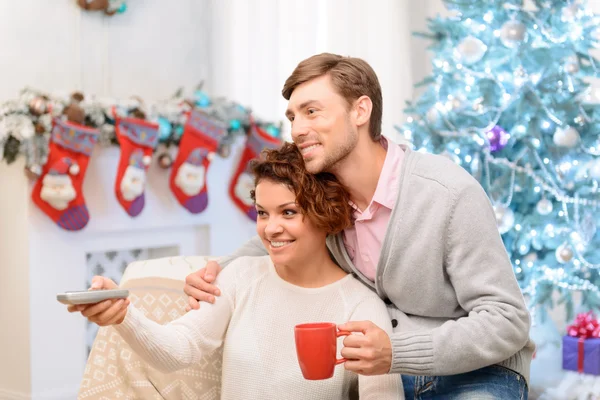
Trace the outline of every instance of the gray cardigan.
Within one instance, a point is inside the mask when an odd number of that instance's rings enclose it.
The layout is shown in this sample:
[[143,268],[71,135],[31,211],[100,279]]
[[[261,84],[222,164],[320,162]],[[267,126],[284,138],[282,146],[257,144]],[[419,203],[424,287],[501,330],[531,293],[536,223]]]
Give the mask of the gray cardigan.
[[[515,278],[510,261],[497,229],[495,216],[488,197],[478,182],[462,168],[444,157],[420,153],[404,148],[405,155],[401,171],[399,191],[382,247],[375,284],[366,278],[352,263],[345,249],[341,234],[327,238],[328,248],[338,264],[375,291],[387,304],[395,328],[391,340],[393,348],[393,359],[390,373],[433,376],[459,374],[495,364],[509,368],[521,374],[528,380],[531,360],[535,345],[529,337],[530,319],[523,297]],[[266,251],[259,238],[255,237],[221,263],[225,265],[232,259],[240,256],[265,255]]]

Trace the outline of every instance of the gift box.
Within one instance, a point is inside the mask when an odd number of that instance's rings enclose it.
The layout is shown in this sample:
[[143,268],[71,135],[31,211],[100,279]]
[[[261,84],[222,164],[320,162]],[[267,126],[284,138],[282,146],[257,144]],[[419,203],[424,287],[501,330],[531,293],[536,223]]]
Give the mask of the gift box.
[[600,375],[600,339],[595,338],[585,339],[569,336],[563,336],[563,369],[568,370],[576,371],[587,374]]
[[574,324],[567,327],[568,335],[563,337],[563,369],[575,371],[582,373],[596,375],[600,375],[600,323],[595,319],[591,313],[578,314]]

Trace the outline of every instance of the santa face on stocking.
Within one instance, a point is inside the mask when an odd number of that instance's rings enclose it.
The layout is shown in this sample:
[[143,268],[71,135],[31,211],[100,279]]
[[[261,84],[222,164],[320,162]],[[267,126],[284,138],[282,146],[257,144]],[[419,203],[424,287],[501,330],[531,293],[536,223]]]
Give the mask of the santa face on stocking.
[[53,164],[48,172],[44,177],[42,181],[42,187],[40,193],[40,198],[55,209],[61,211],[67,209],[70,202],[76,198],[77,194],[71,178],[68,174],[76,175],[79,171],[79,167],[70,157],[63,157]]
[[126,169],[120,183],[120,188],[123,198],[127,201],[132,201],[144,193],[146,181],[146,173],[145,166],[150,163],[143,158],[145,157],[141,151],[134,151],[131,156],[129,165]]
[[52,206],[55,210],[65,210],[70,202],[76,197],[76,192],[72,183],[71,177],[65,174],[61,175],[48,174],[43,178],[42,188],[40,194],[40,198]]
[[191,197],[198,195],[204,186],[205,182],[205,173],[204,160],[206,159],[210,160],[211,155],[207,149],[203,148],[196,148],[190,152],[188,156],[178,169],[175,179],[176,186],[186,195]]
[[250,191],[255,189],[254,177],[250,171],[246,170],[240,174],[237,180],[235,187],[235,194],[238,199],[248,206],[253,206],[254,203],[250,196]]
[[175,180],[175,184],[179,187],[184,194],[188,196],[196,196],[203,188],[205,180],[205,169],[203,165],[198,166],[187,162],[182,164],[178,170]]

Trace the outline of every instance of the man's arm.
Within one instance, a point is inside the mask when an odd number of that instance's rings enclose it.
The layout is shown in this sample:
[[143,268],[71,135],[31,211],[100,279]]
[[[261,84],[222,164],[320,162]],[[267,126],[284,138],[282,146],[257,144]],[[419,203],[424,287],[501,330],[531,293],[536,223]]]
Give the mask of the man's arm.
[[456,292],[458,302],[469,315],[454,321],[448,321],[435,329],[409,332],[397,332],[390,337],[393,348],[392,373],[404,373],[422,375],[450,375],[474,370],[506,360],[523,348],[529,339],[530,318],[522,294],[516,281],[510,260],[497,229],[494,213],[487,196],[479,184],[474,181],[453,195],[453,202],[446,237],[440,239],[445,240],[445,270]]
[[[385,353],[390,353],[388,336],[392,331],[392,325],[386,307],[381,299],[374,296],[360,303],[353,312],[348,323],[339,326],[340,330],[348,330],[362,333],[362,335],[349,335],[344,340],[344,346],[341,351],[341,356],[349,359],[345,364],[345,369],[359,373],[359,399],[372,399],[405,400],[404,392],[400,375],[386,374],[389,370],[391,357]],[[372,332],[380,338],[386,345],[373,347],[369,347],[369,339]],[[351,360],[357,351],[364,357],[359,361]],[[368,356],[372,356],[370,361]]]
[[186,278],[186,283],[184,287],[184,291],[188,296],[188,303],[187,310],[198,309],[200,306],[199,302],[215,303],[215,296],[220,296],[220,292],[218,288],[212,284],[222,268],[226,266],[234,260],[240,257],[247,256],[263,256],[268,254],[259,236],[256,235],[235,251],[232,255],[221,257],[217,262],[211,261],[207,263],[205,267],[189,274]]

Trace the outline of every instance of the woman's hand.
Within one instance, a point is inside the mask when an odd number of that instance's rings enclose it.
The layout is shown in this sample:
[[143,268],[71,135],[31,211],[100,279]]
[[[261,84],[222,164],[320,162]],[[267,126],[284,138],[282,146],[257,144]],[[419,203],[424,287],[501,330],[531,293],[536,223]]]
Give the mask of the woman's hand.
[[[100,326],[105,326],[119,324],[123,322],[127,313],[127,308],[130,303],[129,299],[109,299],[96,304],[74,305],[68,305],[68,312],[79,312],[91,322],[95,323]],[[96,275],[92,280],[92,284],[89,290],[98,290],[117,289],[118,285],[110,279]]]

